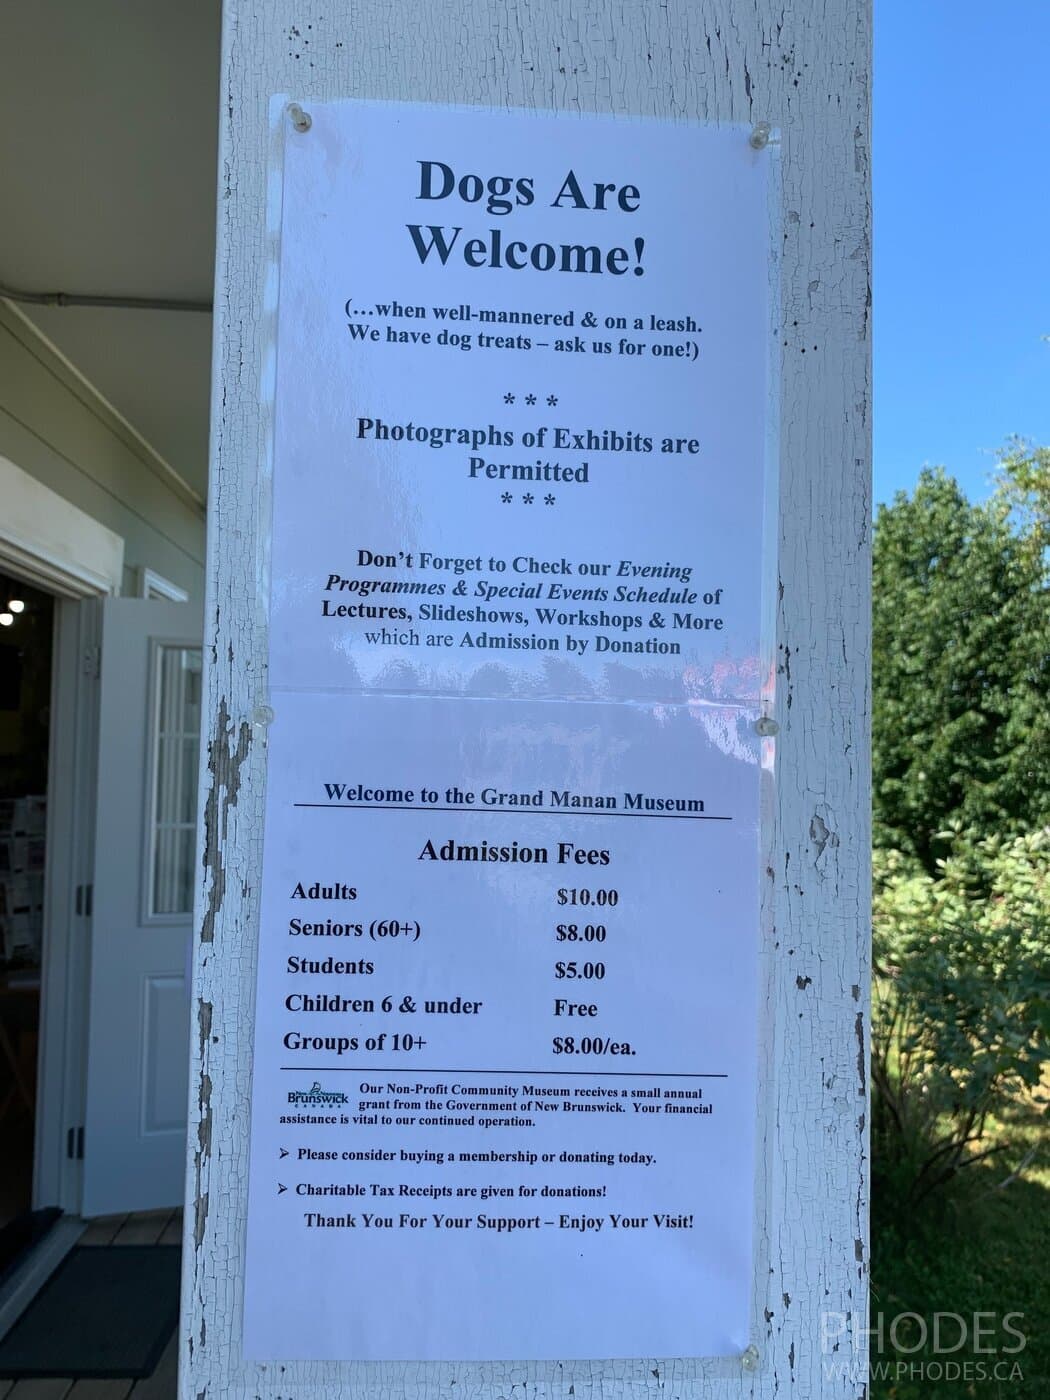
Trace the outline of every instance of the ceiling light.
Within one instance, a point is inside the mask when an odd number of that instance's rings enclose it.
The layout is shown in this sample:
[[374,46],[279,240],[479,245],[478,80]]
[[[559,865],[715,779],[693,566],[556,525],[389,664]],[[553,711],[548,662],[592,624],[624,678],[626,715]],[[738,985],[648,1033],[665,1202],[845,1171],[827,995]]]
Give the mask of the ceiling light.
[[16,614],[22,613],[25,609],[25,603],[23,599],[13,598],[8,603],[7,608],[9,612]]
[[0,613],[0,626],[8,627],[12,625],[14,621],[14,616],[11,612],[5,611]]

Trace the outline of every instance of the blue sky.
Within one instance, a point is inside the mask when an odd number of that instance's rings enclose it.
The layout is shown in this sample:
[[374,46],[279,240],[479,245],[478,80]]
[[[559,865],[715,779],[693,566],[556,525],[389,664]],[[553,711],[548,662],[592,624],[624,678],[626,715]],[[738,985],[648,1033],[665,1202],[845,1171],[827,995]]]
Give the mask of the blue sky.
[[875,0],[874,163],[874,492],[877,503],[913,486],[923,463],[943,463],[974,500],[986,495],[996,447],[1016,433],[1050,445],[1050,342],[1050,251],[1050,0]]

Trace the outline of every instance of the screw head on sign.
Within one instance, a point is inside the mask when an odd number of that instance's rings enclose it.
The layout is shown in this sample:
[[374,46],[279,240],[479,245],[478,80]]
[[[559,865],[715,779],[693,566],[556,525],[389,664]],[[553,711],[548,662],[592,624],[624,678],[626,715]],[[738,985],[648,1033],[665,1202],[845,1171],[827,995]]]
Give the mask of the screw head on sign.
[[779,733],[779,725],[774,719],[768,716],[763,716],[755,721],[754,729],[762,737],[773,737]]
[[741,1365],[746,1370],[752,1371],[757,1368],[759,1360],[759,1354],[757,1349],[752,1343],[743,1353],[741,1357]]
[[757,150],[763,149],[769,142],[772,130],[770,122],[760,122],[755,125],[750,136],[749,141],[750,146]]
[[296,131],[305,132],[312,127],[312,117],[298,104],[294,103],[289,105],[287,111],[293,127]]

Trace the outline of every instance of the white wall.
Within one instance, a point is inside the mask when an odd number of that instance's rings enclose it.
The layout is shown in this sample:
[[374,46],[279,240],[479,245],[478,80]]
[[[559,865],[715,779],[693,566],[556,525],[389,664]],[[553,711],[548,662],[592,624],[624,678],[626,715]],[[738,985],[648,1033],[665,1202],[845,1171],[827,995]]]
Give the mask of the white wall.
[[[147,566],[187,590],[198,606],[203,601],[204,505],[110,407],[10,304],[0,300],[0,454],[125,540],[125,592],[133,591],[134,570]],[[163,395],[164,385],[159,381],[155,392]]]

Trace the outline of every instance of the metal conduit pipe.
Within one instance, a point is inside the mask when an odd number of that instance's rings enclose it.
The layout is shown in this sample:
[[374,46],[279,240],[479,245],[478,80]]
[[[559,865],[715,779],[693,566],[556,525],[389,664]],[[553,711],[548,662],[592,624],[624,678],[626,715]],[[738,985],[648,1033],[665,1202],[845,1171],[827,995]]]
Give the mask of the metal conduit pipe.
[[23,304],[64,308],[73,307],[96,307],[116,309],[147,310],[182,312],[211,313],[213,308],[212,301],[196,301],[162,298],[83,294],[60,292],[32,292],[19,289],[0,283],[0,298]]

